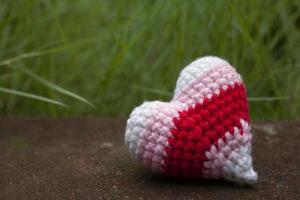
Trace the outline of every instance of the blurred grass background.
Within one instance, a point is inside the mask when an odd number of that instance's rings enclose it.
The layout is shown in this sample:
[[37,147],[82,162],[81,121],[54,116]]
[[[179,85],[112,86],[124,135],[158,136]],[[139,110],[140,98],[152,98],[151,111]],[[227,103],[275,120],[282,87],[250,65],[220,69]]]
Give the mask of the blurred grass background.
[[[0,0],[0,115],[63,116],[90,115],[111,116],[127,116],[132,108],[147,100],[159,99],[168,101],[171,97],[177,77],[182,68],[198,57],[210,54],[217,55],[230,61],[243,76],[250,98],[250,111],[253,119],[299,119],[300,106],[300,0],[268,0],[234,1],[218,0],[213,1],[183,0],[158,1],[147,0],[105,0],[25,0]],[[89,101],[97,107],[90,106]]]

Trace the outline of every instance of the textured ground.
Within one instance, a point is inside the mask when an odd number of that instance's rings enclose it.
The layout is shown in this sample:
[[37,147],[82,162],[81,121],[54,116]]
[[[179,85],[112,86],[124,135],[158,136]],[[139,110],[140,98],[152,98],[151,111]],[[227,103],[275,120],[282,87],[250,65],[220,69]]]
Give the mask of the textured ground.
[[154,175],[145,171],[131,160],[129,153],[123,143],[125,120],[119,119],[85,118],[63,119],[30,119],[0,118],[0,199],[143,199],[266,199],[300,199],[300,192],[299,188],[300,182],[300,122],[281,122],[277,123],[261,122],[253,124],[254,144],[253,151],[255,168],[259,175],[259,182],[253,187],[243,187],[224,181],[200,180],[185,180],[171,179]]

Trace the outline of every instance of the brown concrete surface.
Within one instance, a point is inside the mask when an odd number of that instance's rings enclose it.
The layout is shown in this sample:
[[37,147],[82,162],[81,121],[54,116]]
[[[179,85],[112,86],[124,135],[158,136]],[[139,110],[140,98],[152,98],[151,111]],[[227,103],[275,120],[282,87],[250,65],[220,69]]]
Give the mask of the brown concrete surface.
[[85,118],[63,119],[26,119],[1,117],[0,122],[0,199],[117,199],[300,199],[300,156],[300,122],[261,122],[253,124],[254,144],[253,151],[255,168],[258,172],[259,182],[253,187],[242,187],[226,181],[200,180],[184,180],[172,179],[155,175],[146,171],[132,160],[123,142],[125,120],[118,119]]

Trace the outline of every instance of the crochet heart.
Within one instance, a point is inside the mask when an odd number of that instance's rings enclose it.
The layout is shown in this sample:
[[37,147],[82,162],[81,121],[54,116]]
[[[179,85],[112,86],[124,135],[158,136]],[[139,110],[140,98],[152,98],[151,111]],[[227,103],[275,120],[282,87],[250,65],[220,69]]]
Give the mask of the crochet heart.
[[230,64],[221,58],[209,56],[198,59],[183,69],[178,78],[173,99],[169,103],[159,101],[145,102],[140,106],[135,108],[128,119],[125,137],[125,142],[129,147],[130,152],[147,167],[156,172],[162,173],[166,175],[178,177],[190,177],[223,178],[242,183],[254,183],[257,179],[257,175],[252,166],[251,147],[251,135],[249,123],[248,105],[245,87],[240,76]]

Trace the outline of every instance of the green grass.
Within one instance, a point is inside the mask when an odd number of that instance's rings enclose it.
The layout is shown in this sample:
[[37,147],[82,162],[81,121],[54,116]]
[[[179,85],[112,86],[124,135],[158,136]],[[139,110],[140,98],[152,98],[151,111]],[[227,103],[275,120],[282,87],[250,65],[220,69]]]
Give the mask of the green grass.
[[[247,1],[229,1],[224,0],[212,1],[172,0],[168,1],[122,0],[107,1],[101,0],[66,0],[62,1],[30,0],[26,1],[14,0],[1,0],[0,5],[0,85],[3,90],[0,91],[0,115],[66,116],[83,115],[118,116],[127,116],[132,108],[147,100],[158,99],[168,101],[172,95],[176,80],[181,69],[196,58],[208,54],[218,55],[230,61],[243,76],[250,98],[251,117],[255,119],[299,119],[300,110],[300,2],[296,0],[264,1],[259,0]],[[68,108],[62,107],[59,103],[70,106]],[[38,97],[43,97],[45,101],[38,101]],[[29,96],[17,94],[33,95]]]

